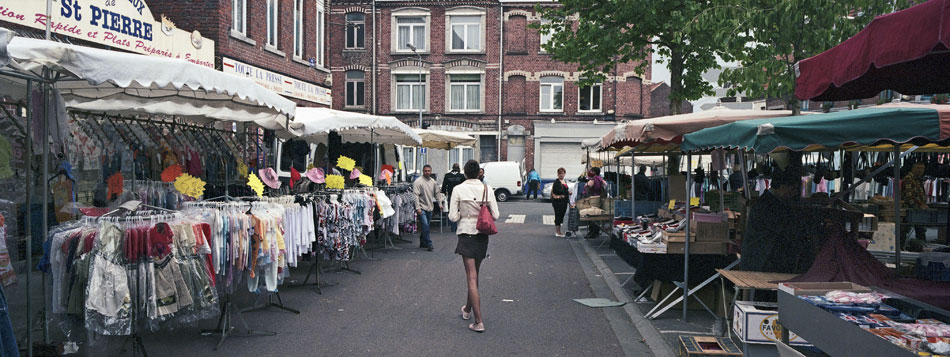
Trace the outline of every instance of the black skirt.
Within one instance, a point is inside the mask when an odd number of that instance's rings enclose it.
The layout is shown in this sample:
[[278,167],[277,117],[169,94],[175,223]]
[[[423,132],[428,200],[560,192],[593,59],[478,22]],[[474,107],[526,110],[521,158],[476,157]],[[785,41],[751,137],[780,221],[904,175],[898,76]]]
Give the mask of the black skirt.
[[458,234],[458,241],[455,253],[463,256],[478,259],[484,259],[487,254],[488,243],[489,239],[488,235],[482,234],[473,235],[469,234]]

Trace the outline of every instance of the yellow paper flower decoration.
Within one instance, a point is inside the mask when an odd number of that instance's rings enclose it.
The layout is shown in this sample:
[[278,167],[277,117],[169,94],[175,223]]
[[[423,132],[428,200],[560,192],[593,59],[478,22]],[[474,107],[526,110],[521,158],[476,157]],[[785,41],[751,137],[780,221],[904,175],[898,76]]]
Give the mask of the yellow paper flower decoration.
[[344,180],[343,176],[337,175],[326,175],[326,187],[332,189],[344,189]]
[[182,174],[175,179],[174,184],[175,188],[184,195],[197,199],[203,195],[206,183],[202,180],[188,174]]
[[345,156],[340,156],[338,159],[337,166],[345,170],[352,171],[355,166],[355,161],[352,159]]
[[238,173],[240,177],[247,177],[248,175],[248,166],[243,162],[239,161],[236,168]]
[[373,181],[371,177],[367,175],[363,174],[359,176],[359,183],[365,186],[373,186]]
[[250,173],[248,177],[248,186],[252,188],[256,192],[259,197],[263,197],[264,188],[264,184],[254,173]]

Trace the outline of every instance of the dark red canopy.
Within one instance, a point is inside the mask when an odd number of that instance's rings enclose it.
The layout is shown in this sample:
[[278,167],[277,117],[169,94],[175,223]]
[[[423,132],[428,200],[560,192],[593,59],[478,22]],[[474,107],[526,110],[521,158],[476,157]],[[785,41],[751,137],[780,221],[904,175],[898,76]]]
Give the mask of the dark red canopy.
[[887,89],[910,95],[950,92],[950,17],[950,0],[932,0],[901,11],[877,17],[864,29],[854,36],[831,49],[813,57],[801,61],[796,65],[797,75],[796,97],[802,100],[829,101],[859,99],[872,97]]

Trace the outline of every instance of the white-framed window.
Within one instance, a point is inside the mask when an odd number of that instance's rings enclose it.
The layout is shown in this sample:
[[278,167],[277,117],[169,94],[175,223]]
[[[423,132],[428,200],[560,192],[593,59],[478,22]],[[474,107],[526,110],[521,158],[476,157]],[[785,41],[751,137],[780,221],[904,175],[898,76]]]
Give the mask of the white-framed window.
[[267,0],[266,8],[266,26],[267,30],[266,33],[267,45],[276,48],[278,44],[279,30],[278,26],[279,8],[279,0]]
[[391,19],[392,26],[391,33],[391,40],[392,42],[391,51],[397,53],[413,53],[411,46],[415,48],[417,52],[428,53],[429,49],[429,38],[430,14],[428,10],[419,8],[408,8],[393,11]]
[[451,38],[450,49],[453,51],[477,51],[481,50],[481,40],[482,16],[474,15],[449,16],[450,29],[451,33]]
[[602,111],[602,84],[598,83],[587,86],[579,87],[579,93],[578,100],[579,98],[578,110],[582,112],[598,112]]
[[547,76],[540,79],[540,111],[545,112],[558,112],[563,111],[563,97],[564,81],[562,77],[552,76]]
[[426,82],[427,76],[423,73],[420,78],[420,74],[396,74],[395,77],[396,96],[395,105],[397,111],[406,111],[425,110],[427,105],[426,96]]
[[481,74],[449,74],[449,84],[450,111],[481,111]]
[[294,0],[294,57],[303,58],[304,48],[304,0]]
[[[541,51],[545,53],[544,45],[545,45],[552,39],[553,35],[553,31],[541,29],[540,31],[539,29],[540,35],[540,39]],[[543,24],[550,24],[551,22],[550,20],[542,19],[541,22]]]
[[346,28],[345,49],[361,49],[365,48],[365,14],[361,13],[349,13],[345,15],[346,23]]
[[469,160],[474,159],[474,148],[461,146],[454,148],[449,151],[449,167],[451,168],[454,164],[458,164],[462,166]]
[[324,67],[325,59],[325,28],[326,26],[324,16],[325,18],[325,9],[323,0],[318,0],[316,3],[317,10],[316,15],[316,46],[315,61],[318,67]]
[[246,21],[246,0],[232,0],[232,24],[231,29],[235,31],[245,35],[247,34]]
[[345,107],[361,107],[365,106],[365,75],[364,71],[352,70],[346,72],[345,95],[346,98]]
[[402,154],[402,160],[404,167],[408,173],[412,173],[416,171],[415,162],[416,157],[415,148],[411,147],[403,147]]

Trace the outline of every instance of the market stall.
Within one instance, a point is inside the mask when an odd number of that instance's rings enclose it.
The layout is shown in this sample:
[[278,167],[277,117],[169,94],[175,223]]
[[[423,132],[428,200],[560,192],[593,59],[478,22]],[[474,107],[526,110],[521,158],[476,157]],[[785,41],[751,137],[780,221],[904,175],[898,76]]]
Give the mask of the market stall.
[[458,146],[465,146],[474,147],[477,141],[474,137],[460,132],[454,132],[439,130],[414,128],[415,133],[419,135],[422,140],[422,147],[436,149],[449,150]]

